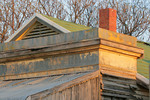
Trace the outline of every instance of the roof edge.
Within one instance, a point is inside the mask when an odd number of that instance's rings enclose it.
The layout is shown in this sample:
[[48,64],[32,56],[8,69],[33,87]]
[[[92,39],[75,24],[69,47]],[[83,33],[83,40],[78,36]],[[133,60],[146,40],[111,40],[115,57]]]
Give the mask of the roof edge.
[[68,82],[64,83],[54,87],[55,88],[48,89],[35,94],[33,94],[27,97],[26,100],[29,100],[33,98],[31,97],[38,96],[43,97],[44,96],[48,94],[48,95],[54,93],[61,91],[68,88],[68,87],[72,87],[73,86],[87,81],[91,79],[99,77],[100,73],[98,69],[97,71],[92,72],[85,75],[77,78]]
[[22,31],[25,27],[26,26],[29,24],[30,24],[31,21],[35,19],[36,15],[35,13],[32,17],[25,21],[25,23],[13,34],[3,43],[10,42],[14,37],[15,39],[15,36],[21,32],[21,29]]
[[71,32],[70,31],[66,29],[54,22],[44,16],[40,15],[42,14],[35,13],[31,18],[28,19],[30,20],[26,20],[24,24],[13,34],[5,41],[4,40],[5,43],[8,42],[12,41],[18,34],[19,36],[23,33],[21,32],[24,28],[25,29],[24,32],[30,25],[31,27],[31,23],[35,23],[34,22],[38,20],[36,19],[39,19],[52,26],[65,33]]
[[41,19],[47,23],[52,26],[54,26],[58,29],[65,33],[71,32],[58,24],[52,21],[44,16],[43,16],[40,14],[36,13],[36,17],[40,18]]
[[137,80],[136,78],[137,82],[137,84],[138,84],[148,89],[149,89],[149,80],[142,75],[138,73],[136,75]]

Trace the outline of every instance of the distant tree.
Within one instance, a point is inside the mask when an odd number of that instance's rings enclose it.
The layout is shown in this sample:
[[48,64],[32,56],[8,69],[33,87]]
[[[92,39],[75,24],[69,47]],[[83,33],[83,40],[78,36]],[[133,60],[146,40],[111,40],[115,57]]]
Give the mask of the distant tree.
[[[149,30],[150,26],[150,8],[148,8],[148,6],[146,2],[148,2],[148,0],[133,0],[129,2],[130,1],[120,0],[108,0],[109,4],[108,7],[109,7],[113,8],[117,10],[117,23],[118,21],[117,26],[118,32],[133,36],[138,37],[142,35],[145,31]],[[150,3],[149,1],[148,5]]]
[[5,41],[8,37],[9,36],[15,32],[22,24],[26,19],[30,17],[35,13],[36,9],[35,7],[36,3],[34,0],[10,0],[12,1],[8,0],[1,0],[0,3],[0,41],[1,43]]
[[71,22],[81,24],[83,23],[81,23],[82,19],[81,21],[82,18],[81,17],[84,13],[85,15],[85,10],[89,7],[92,2],[92,0],[68,0],[67,3],[68,11],[68,15],[70,16],[68,16]]
[[[117,31],[121,33],[137,37],[145,36],[150,37],[150,32],[147,30],[150,30],[150,8],[148,4],[150,4],[150,0],[65,0],[67,1],[59,0],[0,0],[0,40],[1,44],[4,41],[20,27],[24,22],[27,19],[37,12],[60,19],[65,20],[79,24],[80,24],[92,27],[98,27],[99,21],[99,9],[112,8],[117,10]],[[144,35],[146,31],[148,34]]]
[[39,11],[42,15],[43,14],[54,17],[59,19],[64,20],[66,17],[67,16],[66,11],[64,7],[64,4],[59,0],[38,0],[38,13]]
[[99,17],[98,18],[99,14],[98,11],[99,13],[99,7],[100,7],[98,2],[94,0],[89,0],[90,2],[89,6],[86,8],[84,12],[81,16],[80,18],[79,16],[80,20],[80,24],[81,24],[91,27],[98,27],[98,23]]
[[150,2],[147,0],[131,0],[133,1],[127,0],[89,0],[68,0],[67,5],[68,9],[68,13],[70,21],[78,24],[82,24],[88,26],[94,27],[98,27],[98,13],[98,9],[112,8],[117,10],[117,30],[120,34],[121,33],[133,36],[138,37],[142,36],[145,31],[149,30],[150,26],[150,6],[149,8],[147,4],[149,4]]

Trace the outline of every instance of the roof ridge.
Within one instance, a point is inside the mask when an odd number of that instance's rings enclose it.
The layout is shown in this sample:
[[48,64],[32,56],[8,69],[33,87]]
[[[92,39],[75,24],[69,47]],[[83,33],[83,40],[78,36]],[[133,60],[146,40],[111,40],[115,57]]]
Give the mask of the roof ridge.
[[42,14],[39,15],[41,15],[56,23],[61,26],[72,32],[85,30],[90,29],[93,27],[84,26],[86,25],[77,24],[72,22],[66,21],[61,19],[55,18],[54,17]]

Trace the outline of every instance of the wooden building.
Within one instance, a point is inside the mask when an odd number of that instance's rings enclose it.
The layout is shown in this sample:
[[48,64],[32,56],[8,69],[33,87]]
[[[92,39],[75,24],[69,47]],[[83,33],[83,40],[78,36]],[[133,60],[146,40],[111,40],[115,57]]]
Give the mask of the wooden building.
[[[137,59],[143,59],[144,50],[138,47],[137,46],[137,40],[135,37],[129,36],[115,32],[117,27],[111,25],[116,25],[115,17],[116,11],[112,9],[104,9],[100,11],[100,22],[106,22],[101,24],[100,28],[92,28],[60,20],[40,14],[36,14],[32,17],[14,34],[4,43],[0,44],[0,100],[149,100],[149,80],[139,73],[137,73]],[[104,14],[106,14],[104,19],[102,18]]]

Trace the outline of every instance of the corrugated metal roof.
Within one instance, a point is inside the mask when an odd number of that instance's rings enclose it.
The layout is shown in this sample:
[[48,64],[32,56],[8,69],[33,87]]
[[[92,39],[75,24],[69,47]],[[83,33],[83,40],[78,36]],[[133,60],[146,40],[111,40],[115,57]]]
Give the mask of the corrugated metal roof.
[[84,73],[80,73],[64,75],[52,76],[48,77],[36,78],[28,79],[16,80],[4,81],[0,81],[0,100],[24,100],[29,96],[33,94],[35,94],[42,91],[53,88],[54,87],[62,84],[66,82],[68,82],[85,75],[90,73],[92,72],[88,72]]

